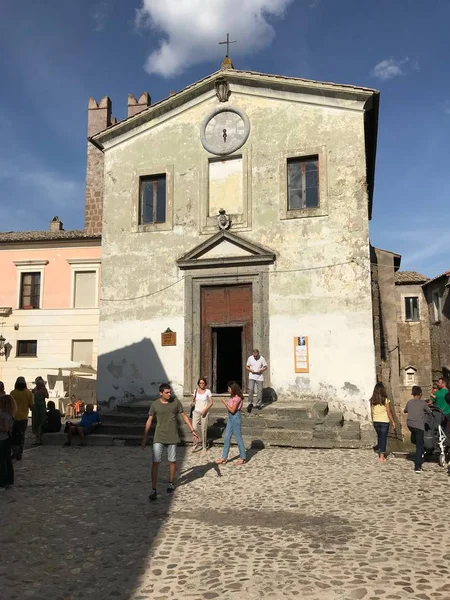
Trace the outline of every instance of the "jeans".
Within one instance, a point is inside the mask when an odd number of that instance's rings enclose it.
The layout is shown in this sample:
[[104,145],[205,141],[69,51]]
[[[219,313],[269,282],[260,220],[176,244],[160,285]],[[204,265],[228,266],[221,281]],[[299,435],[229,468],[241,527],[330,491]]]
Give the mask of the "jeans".
[[240,457],[244,460],[246,459],[246,452],[245,447],[242,436],[241,428],[241,424],[242,418],[241,411],[238,411],[234,414],[228,413],[227,422],[224,437],[223,456],[224,460],[228,458],[231,442],[232,434],[234,436],[238,445]]
[[14,481],[14,474],[11,456],[11,450],[10,439],[0,441],[0,487],[4,487],[9,485],[13,485]]
[[256,384],[257,392],[257,406],[262,404],[263,381],[258,381],[253,379],[249,379],[248,398],[248,404],[253,404],[253,403],[254,388]]
[[23,434],[22,443],[17,446],[12,446],[12,450],[13,458],[20,459],[22,458],[25,440],[25,434],[28,424],[28,419],[23,419],[21,420],[16,420],[15,425]]
[[389,428],[389,423],[379,422],[374,422],[373,424],[377,434],[377,440],[378,452],[381,456],[381,454],[386,455],[387,439]]
[[416,446],[415,459],[414,458],[415,465],[415,470],[421,469],[423,460],[424,448],[424,430],[419,429],[417,428],[409,427],[411,434],[411,440],[413,444],[414,442]]
[[201,431],[202,447],[205,451],[207,448],[207,434],[209,415],[207,414],[204,418],[201,413],[202,412],[194,411],[193,415],[192,422],[193,427],[197,434],[200,434],[200,429]]
[[172,463],[176,462],[176,458],[177,444],[166,444],[154,442],[152,452],[153,450],[153,463],[160,463],[162,459],[163,448],[167,448],[167,456],[168,462],[172,462]]

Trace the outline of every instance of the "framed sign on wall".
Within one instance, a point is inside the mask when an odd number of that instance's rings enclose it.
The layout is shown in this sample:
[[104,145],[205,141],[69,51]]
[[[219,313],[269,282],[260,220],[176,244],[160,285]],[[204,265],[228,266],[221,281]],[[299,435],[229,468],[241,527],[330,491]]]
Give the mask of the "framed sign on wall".
[[309,355],[308,336],[295,336],[294,339],[294,357],[295,373],[309,373]]

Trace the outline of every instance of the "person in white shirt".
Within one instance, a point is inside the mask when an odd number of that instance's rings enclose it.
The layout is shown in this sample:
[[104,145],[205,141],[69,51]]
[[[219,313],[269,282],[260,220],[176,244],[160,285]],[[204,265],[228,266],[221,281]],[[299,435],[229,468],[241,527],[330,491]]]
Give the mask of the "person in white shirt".
[[[194,430],[200,436],[200,429],[201,431],[202,447],[205,452],[207,449],[207,442],[208,414],[213,404],[212,393],[207,387],[207,382],[205,378],[200,378],[197,383],[197,387],[194,393],[192,403],[194,409],[192,423]],[[193,451],[197,450],[199,444],[194,444]]]
[[247,359],[246,369],[249,373],[249,387],[247,412],[251,413],[253,406],[253,399],[255,384],[257,389],[257,399],[256,408],[262,408],[262,395],[264,378],[263,374],[267,369],[267,364],[265,359],[260,353],[258,349],[254,349],[252,355]]

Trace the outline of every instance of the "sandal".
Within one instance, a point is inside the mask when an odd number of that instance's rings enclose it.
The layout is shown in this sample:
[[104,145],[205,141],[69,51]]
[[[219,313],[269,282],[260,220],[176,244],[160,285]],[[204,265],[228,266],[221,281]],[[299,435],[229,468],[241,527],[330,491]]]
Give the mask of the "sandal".
[[235,466],[245,465],[246,464],[246,460],[244,459],[240,459],[234,463],[234,467]]
[[227,462],[227,460],[223,458],[214,462],[216,463],[214,464],[221,465],[226,464]]

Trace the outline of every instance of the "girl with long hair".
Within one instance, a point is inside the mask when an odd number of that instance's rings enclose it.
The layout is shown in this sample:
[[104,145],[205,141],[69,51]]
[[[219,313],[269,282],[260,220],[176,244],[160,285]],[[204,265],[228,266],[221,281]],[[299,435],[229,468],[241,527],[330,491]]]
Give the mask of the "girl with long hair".
[[25,434],[28,424],[28,417],[29,411],[33,409],[33,394],[27,387],[26,381],[24,377],[21,376],[16,379],[14,390],[12,390],[10,395],[14,398],[17,407],[15,419],[15,428],[22,434],[22,440],[20,444],[12,446],[13,459],[20,460],[22,459],[25,438]]
[[222,401],[228,412],[227,423],[224,436],[224,442],[222,458],[215,463],[218,464],[226,464],[228,459],[232,435],[235,437],[239,449],[240,459],[234,464],[243,466],[246,462],[246,451],[242,436],[241,425],[242,419],[243,394],[239,385],[234,381],[228,383],[228,390],[230,397],[227,402],[223,398]]
[[377,435],[377,444],[374,449],[378,452],[380,462],[386,462],[387,446],[387,440],[389,429],[389,424],[391,423],[394,430],[396,429],[396,425],[390,406],[390,402],[384,385],[380,381],[375,385],[371,399],[370,400],[372,421]]
[[11,452],[10,435],[12,432],[14,421],[14,417],[16,413],[16,403],[12,396],[4,394],[0,396],[0,492],[4,491],[14,484],[14,472],[12,463]]
[[[208,414],[213,404],[212,392],[207,387],[207,380],[202,376],[197,383],[197,387],[194,393],[192,403],[193,409],[192,424],[194,429],[200,438],[200,433],[201,431],[202,447],[203,451],[208,450],[207,443]],[[195,443],[193,445],[193,451],[197,450],[199,444]]]
[[32,392],[34,396],[34,404],[32,410],[32,430],[35,436],[35,444],[40,445],[42,442],[42,427],[46,420],[46,400],[49,396],[44,379],[39,375],[35,380],[35,387]]

